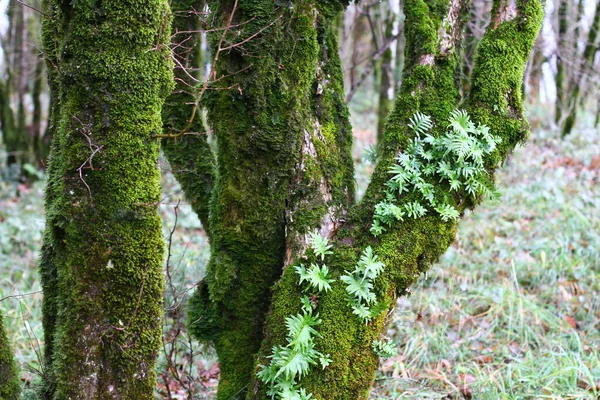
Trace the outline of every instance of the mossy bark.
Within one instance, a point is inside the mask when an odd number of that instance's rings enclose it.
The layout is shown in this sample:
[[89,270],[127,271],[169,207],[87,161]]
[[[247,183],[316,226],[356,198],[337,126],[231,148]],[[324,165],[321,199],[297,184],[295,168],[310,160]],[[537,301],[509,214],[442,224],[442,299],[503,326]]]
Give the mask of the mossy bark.
[[[458,85],[454,75],[458,65],[456,48],[461,29],[460,11],[464,5],[461,1],[438,1],[408,0],[405,4],[407,45],[405,74],[400,92],[386,126],[381,157],[363,201],[351,209],[346,224],[330,236],[334,243],[334,252],[327,263],[335,277],[353,269],[361,250],[370,245],[386,266],[385,271],[374,283],[380,309],[393,308],[397,296],[403,294],[412,282],[444,252],[455,238],[456,222],[444,222],[439,216],[431,215],[398,223],[376,239],[367,231],[373,217],[373,206],[383,199],[385,184],[389,178],[388,169],[394,158],[408,143],[413,136],[407,125],[410,117],[417,111],[430,115],[436,123],[433,134],[441,134],[444,130],[449,113],[457,107],[459,99]],[[471,89],[464,106],[475,121],[488,125],[493,133],[502,137],[502,144],[485,162],[491,172],[527,134],[527,124],[523,114],[521,90],[524,68],[542,21],[543,9],[540,1],[526,0],[507,2],[495,0],[490,25],[480,45],[471,78]],[[318,310],[322,323],[318,328],[322,337],[316,341],[317,350],[331,355],[332,363],[323,370],[315,367],[299,383],[317,399],[366,399],[379,361],[371,348],[372,341],[381,335],[386,324],[386,311],[367,324],[355,317],[348,305],[344,286],[338,279],[329,293],[319,295]],[[275,287],[271,311],[266,322],[267,336],[263,343],[258,363],[266,364],[272,346],[285,344],[286,328],[282,321],[300,310],[298,278],[293,268],[288,268]],[[441,183],[435,182],[439,189],[448,193],[459,210],[474,206],[473,202],[462,201]],[[256,380],[248,399],[265,399],[265,388]],[[408,194],[399,199],[401,203],[412,201],[414,194]]]
[[19,381],[18,372],[10,344],[4,326],[3,316],[0,311],[0,399],[7,400],[17,400],[19,397],[21,386]]
[[[234,10],[234,1],[209,2],[218,28],[209,37],[213,52],[218,54],[213,80],[203,99],[212,129],[217,139],[217,176],[212,194],[209,217],[212,254],[206,277],[191,300],[190,327],[196,336],[215,345],[220,361],[221,374],[218,399],[244,399],[254,372],[254,360],[263,338],[264,318],[270,304],[271,287],[280,276],[288,255],[286,244],[301,246],[309,227],[319,226],[327,212],[341,211],[353,196],[352,160],[350,156],[351,134],[342,93],[342,78],[335,42],[321,21],[329,22],[342,7],[338,1],[303,1],[289,7],[270,0],[256,1],[239,0]],[[236,29],[224,29],[230,18]],[[325,192],[309,190],[317,186]],[[327,223],[333,225],[333,215]]]
[[161,105],[172,88],[172,65],[166,43],[170,32],[170,14],[167,0],[134,1],[106,1],[100,6],[94,1],[61,2],[49,0],[44,2],[43,41],[49,68],[49,79],[54,101],[50,123],[54,133],[49,165],[49,177],[46,198],[47,221],[40,266],[44,296],[44,316],[46,377],[44,399],[77,399],[152,398],[155,384],[154,364],[161,341],[163,239],[157,208],[160,198],[159,173],[157,166],[158,142],[152,137],[161,131]]

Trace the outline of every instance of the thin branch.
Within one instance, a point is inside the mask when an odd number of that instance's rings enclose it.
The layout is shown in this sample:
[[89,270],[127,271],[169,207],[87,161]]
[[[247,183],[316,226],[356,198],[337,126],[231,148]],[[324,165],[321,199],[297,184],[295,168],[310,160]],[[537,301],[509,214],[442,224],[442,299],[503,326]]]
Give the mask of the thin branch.
[[25,7],[33,10],[37,12],[47,18],[50,18],[49,15],[38,9],[32,6],[27,4],[20,0],[16,0],[19,4]]
[[20,298],[28,296],[37,294],[42,293],[42,289],[37,291],[30,292],[26,293],[22,293],[13,295],[6,296],[0,299],[0,302],[2,302],[8,299],[13,298]]

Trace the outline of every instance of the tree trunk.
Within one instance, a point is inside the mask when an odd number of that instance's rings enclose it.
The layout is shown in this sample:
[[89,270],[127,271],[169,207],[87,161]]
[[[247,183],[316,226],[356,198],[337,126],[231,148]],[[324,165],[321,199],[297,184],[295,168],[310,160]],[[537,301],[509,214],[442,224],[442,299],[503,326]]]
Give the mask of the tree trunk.
[[172,68],[166,43],[169,38],[170,15],[167,0],[135,1],[105,1],[100,9],[92,2],[62,2],[47,0],[44,4],[43,42],[49,69],[49,78],[54,101],[51,120],[54,135],[49,163],[46,202],[47,221],[40,267],[44,294],[45,370],[45,399],[152,399],[155,383],[154,363],[160,346],[163,284],[162,269],[163,241],[157,207],[160,200],[159,172],[157,168],[158,142],[152,137],[162,130],[160,112],[163,101],[172,88]]
[[[261,399],[282,396],[283,388],[269,385],[255,374],[269,368],[273,351],[281,353],[290,343],[291,318],[303,309],[316,307],[319,335],[313,340],[324,361],[328,354],[332,361],[323,369],[313,367],[308,373],[287,377],[288,389],[301,396],[300,386],[318,399],[366,399],[379,361],[371,345],[380,336],[387,322],[385,312],[419,275],[446,250],[454,238],[457,223],[432,213],[392,225],[377,238],[370,233],[377,204],[390,199],[385,190],[395,158],[416,135],[407,125],[416,112],[426,113],[436,122],[431,133],[440,137],[445,131],[450,113],[456,108],[460,98],[455,73],[459,62],[456,49],[461,35],[463,1],[428,3],[422,0],[406,0],[406,74],[385,131],[380,159],[363,202],[354,206],[353,176],[350,148],[351,141],[333,22],[346,1],[307,1],[293,7],[279,6],[271,1],[210,1],[216,23],[210,37],[216,62],[211,86],[204,98],[212,128],[217,137],[217,171],[209,209],[211,253],[207,274],[190,302],[190,328],[198,338],[215,344],[221,364],[218,399]],[[538,0],[495,1],[490,26],[481,42],[471,78],[471,90],[464,104],[475,121],[486,125],[503,140],[483,161],[490,173],[528,133],[522,105],[521,87],[525,65],[541,24],[544,9]],[[302,290],[295,266],[319,262],[313,246],[317,234],[331,241],[333,254],[327,252],[327,263],[334,279],[352,270],[368,245],[387,267],[372,284],[378,301],[369,324],[356,317],[349,306],[346,285],[338,278],[327,293],[314,293],[302,303]],[[481,200],[451,191],[449,185],[432,179],[430,184],[461,213]],[[412,193],[392,200],[404,207],[416,198]]]
[[42,133],[42,122],[43,114],[42,103],[43,85],[44,63],[42,59],[36,59],[37,62],[34,73],[34,80],[31,94],[32,96],[33,108],[31,130],[33,140],[35,166],[39,166],[39,163],[44,163],[49,151],[49,147],[51,138],[47,138]]
[[[211,199],[210,221],[211,257],[206,276],[191,302],[190,316],[192,332],[199,338],[214,342],[220,361],[219,399],[243,399],[254,371],[254,357],[263,338],[263,322],[270,303],[271,286],[279,277],[284,264],[291,254],[286,254],[286,243],[306,235],[307,226],[318,226],[330,207],[342,210],[354,193],[352,161],[350,156],[351,136],[343,94],[342,77],[334,31],[329,26],[341,7],[333,2],[306,1],[294,7],[281,7],[269,0],[257,1],[230,1],[209,3],[218,23],[209,39],[217,59],[212,83],[204,98],[212,129],[217,139],[218,173]],[[310,189],[319,184],[323,192]],[[236,29],[226,29],[231,22]]]
[[566,109],[566,75],[565,64],[567,48],[568,8],[568,0],[559,0],[558,19],[557,56],[556,65],[557,63],[557,72],[555,77],[556,93],[555,118],[555,123],[560,124],[562,123],[563,113]]
[[398,0],[400,11],[398,18],[398,32],[399,36],[396,42],[396,52],[394,66],[394,93],[397,92],[401,84],[403,72],[404,62],[404,54],[405,44],[406,44],[404,31],[405,17],[403,13],[403,6],[404,0]]
[[7,153],[9,153],[7,160],[9,164],[16,162],[16,158],[13,152],[15,152],[17,147],[16,142],[18,135],[16,129],[13,111],[11,107],[10,94],[10,85],[8,80],[4,82],[0,80],[0,127],[2,135],[2,139],[6,149]]
[[[393,105],[393,98],[391,94],[393,82],[392,51],[391,45],[384,53],[379,64],[379,69],[378,74],[379,80],[378,91],[379,97],[377,113],[377,142],[380,143],[382,142],[386,119]],[[381,5],[384,9],[382,13],[381,19],[385,26],[382,44],[392,39],[393,33],[394,17],[394,13],[389,4],[387,8]]]
[[[339,280],[331,283],[332,289],[319,295],[316,307],[321,323],[317,328],[320,335],[315,340],[318,351],[331,357],[331,363],[323,369],[315,366],[299,380],[299,385],[318,399],[366,399],[378,365],[378,358],[371,345],[383,333],[388,313],[384,310],[393,308],[396,296],[404,293],[410,284],[444,252],[454,239],[457,222],[444,220],[438,215],[428,215],[393,225],[376,239],[367,231],[373,220],[375,205],[386,199],[385,188],[390,176],[388,171],[398,153],[405,149],[414,133],[407,128],[408,121],[417,111],[431,116],[435,122],[434,135],[440,135],[445,131],[448,114],[456,108],[459,96],[454,74],[457,66],[456,43],[460,34],[460,2],[428,4],[421,0],[408,0],[405,5],[407,45],[405,77],[385,132],[381,157],[363,201],[351,209],[346,224],[338,230],[328,234],[333,244],[333,254],[326,260],[334,278],[353,270],[360,255],[369,245],[385,266],[385,270],[373,283],[379,313],[367,324],[353,314],[348,304],[348,295],[345,285]],[[527,123],[523,114],[521,88],[525,66],[542,21],[543,9],[540,1],[519,1],[515,3],[495,1],[491,24],[480,44],[471,79],[470,93],[466,100],[466,107],[473,120],[488,125],[491,131],[502,138],[501,144],[484,161],[491,172],[527,134]],[[275,288],[270,312],[266,324],[266,336],[259,354],[257,373],[267,367],[274,346],[286,346],[291,336],[283,321],[300,312],[302,291],[295,268],[286,268]],[[475,201],[465,201],[464,197],[451,193],[446,185],[431,181],[438,191],[445,191],[459,211],[475,206]],[[268,386],[255,379],[247,399],[265,399]],[[317,261],[314,252],[296,253],[298,257],[291,265],[308,264]],[[414,201],[414,195],[407,195],[394,200],[401,205]]]
[[580,106],[579,102],[583,83],[590,70],[592,70],[596,53],[598,49],[596,41],[600,27],[600,1],[597,1],[595,12],[590,28],[586,45],[582,57],[580,71],[577,78],[574,83],[573,88],[570,94],[568,104],[568,114],[562,127],[561,134],[564,137],[569,134],[574,126],[577,116],[578,109]]
[[527,96],[527,100],[529,104],[537,104],[539,101],[539,95],[543,77],[543,73],[542,69],[543,65],[546,60],[543,53],[544,45],[543,35],[539,35],[533,49],[533,53],[528,66],[527,82],[529,89]]
[[197,88],[202,80],[201,35],[200,12],[204,9],[205,0],[173,0],[170,5],[174,16],[172,27],[173,32],[172,41],[176,63],[174,73],[176,81],[175,91],[167,98],[163,107],[163,130],[166,135],[181,136],[162,139],[162,149],[170,164],[174,175],[181,185],[184,192],[193,209],[197,214],[206,232],[210,234],[209,210],[210,198],[214,184],[215,160],[209,145],[201,117],[201,111],[197,96]]
[[0,399],[7,400],[15,400],[19,399],[20,387],[20,383],[17,369],[10,344],[4,328],[4,323],[2,314],[0,311]]

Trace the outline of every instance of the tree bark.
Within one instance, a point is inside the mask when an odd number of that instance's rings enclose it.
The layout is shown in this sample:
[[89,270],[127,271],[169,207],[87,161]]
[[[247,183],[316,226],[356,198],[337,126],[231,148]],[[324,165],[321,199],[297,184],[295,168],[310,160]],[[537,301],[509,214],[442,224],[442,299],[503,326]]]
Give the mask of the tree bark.
[[4,328],[3,314],[0,311],[0,399],[9,400],[15,400],[19,399],[20,389],[20,383],[18,375],[18,370],[13,356],[12,349]]
[[154,364],[161,341],[162,294],[163,290],[162,265],[163,243],[157,207],[160,200],[159,172],[157,168],[158,142],[152,137],[162,130],[160,112],[163,101],[172,88],[172,68],[166,43],[170,32],[170,15],[167,0],[135,1],[107,1],[97,8],[94,2],[63,2],[48,0],[44,2],[43,42],[49,69],[49,81],[54,94],[51,122],[54,135],[49,163],[46,209],[47,221],[40,267],[44,294],[45,367],[46,371],[43,397],[47,399],[143,399],[152,398],[155,384]]

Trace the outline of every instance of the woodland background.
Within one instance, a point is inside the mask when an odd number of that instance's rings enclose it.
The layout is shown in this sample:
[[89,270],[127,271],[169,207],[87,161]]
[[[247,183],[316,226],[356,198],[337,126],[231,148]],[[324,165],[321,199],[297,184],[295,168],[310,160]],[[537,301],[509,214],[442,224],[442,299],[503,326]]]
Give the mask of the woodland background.
[[[479,399],[555,398],[594,399],[600,396],[600,111],[600,59],[598,31],[599,0],[553,0],[546,3],[546,20],[526,72],[525,90],[532,133],[531,142],[516,151],[497,175],[498,186],[503,194],[501,203],[486,204],[460,222],[459,237],[440,262],[416,283],[410,297],[400,298],[387,336],[398,346],[398,355],[382,361],[372,399],[474,398]],[[45,67],[39,44],[40,25],[39,0],[30,0],[25,7],[19,0],[1,1],[0,44],[0,305],[22,374],[25,389],[39,380],[42,342],[40,282],[36,269],[44,225],[43,204],[44,170],[49,142],[46,131],[49,102]],[[198,220],[184,198],[167,162],[162,160],[163,201],[160,208],[167,245],[165,301],[164,344],[159,363],[158,399],[212,399],[220,373],[214,353],[193,340],[186,331],[185,298],[203,276],[209,253],[206,237]],[[361,1],[353,4],[338,22],[348,104],[351,110],[355,142],[354,151],[359,195],[365,188],[373,166],[369,161],[396,88],[402,79],[403,19],[398,1]],[[463,47],[462,79],[468,79],[474,48],[484,31],[491,1],[474,1]],[[205,47],[202,56],[208,65],[210,57]]]

